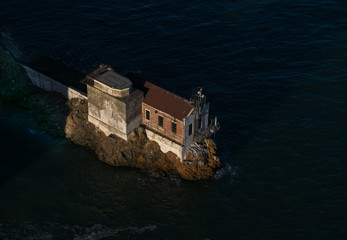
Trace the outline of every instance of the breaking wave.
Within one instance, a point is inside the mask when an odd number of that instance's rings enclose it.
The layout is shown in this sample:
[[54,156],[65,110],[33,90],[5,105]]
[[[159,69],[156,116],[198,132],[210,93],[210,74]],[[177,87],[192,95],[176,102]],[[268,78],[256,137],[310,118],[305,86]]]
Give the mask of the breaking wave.
[[219,180],[226,177],[232,177],[236,175],[237,168],[236,167],[232,167],[230,164],[226,163],[225,164],[224,163],[220,169],[216,171],[215,175],[213,177],[214,180]]
[[105,226],[100,224],[95,224],[90,227],[84,227],[77,225],[72,226],[57,224],[59,223],[53,223],[35,224],[31,222],[24,221],[22,222],[4,224],[0,224],[0,240],[34,240],[38,239],[42,240],[59,239],[88,240],[98,240],[106,238],[115,237],[119,237],[119,234],[123,234],[127,235],[130,234],[133,236],[137,234],[141,234],[145,232],[152,232],[157,229],[157,225],[135,226],[130,226],[114,228]]

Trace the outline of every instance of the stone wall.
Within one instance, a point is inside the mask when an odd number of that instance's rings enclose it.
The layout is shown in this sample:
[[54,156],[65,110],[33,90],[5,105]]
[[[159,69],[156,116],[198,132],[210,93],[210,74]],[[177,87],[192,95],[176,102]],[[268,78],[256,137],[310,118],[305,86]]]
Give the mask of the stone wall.
[[183,161],[185,157],[186,148],[183,146],[176,143],[169,139],[157,134],[149,129],[146,129],[146,134],[149,140],[154,141],[160,146],[160,150],[164,153],[168,153],[170,151],[176,155],[177,155],[181,162],[182,161]]
[[98,127],[107,135],[114,134],[128,141],[129,134],[137,127],[141,124],[141,104],[143,97],[142,93],[138,90],[131,93],[128,97],[124,98],[117,98],[106,93],[92,86],[88,85],[87,87],[88,97],[88,120]]
[[101,82],[94,80],[94,87],[100,90],[109,94],[110,95],[117,97],[125,97],[129,95],[131,88],[122,89],[118,89],[110,88],[110,87],[106,85],[101,83]]
[[127,128],[126,132],[128,136],[135,128],[137,128],[142,122],[142,110],[143,92],[139,90],[134,90],[125,101],[126,105],[126,116]]
[[68,87],[50,78],[39,72],[38,72],[31,68],[25,65],[21,65],[26,71],[28,76],[31,80],[33,84],[49,92],[54,91],[62,94],[68,99],[76,98],[87,99],[87,96],[71,87]]

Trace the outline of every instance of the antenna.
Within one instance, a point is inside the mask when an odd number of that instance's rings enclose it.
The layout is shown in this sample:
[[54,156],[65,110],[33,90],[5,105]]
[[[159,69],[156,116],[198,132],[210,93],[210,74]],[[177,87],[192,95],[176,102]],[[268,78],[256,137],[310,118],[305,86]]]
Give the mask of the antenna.
[[206,97],[202,92],[202,88],[200,87],[198,87],[193,90],[192,95],[190,99],[190,103],[199,111],[199,113],[201,112],[201,108],[206,104]]
[[202,128],[201,110],[205,105],[206,103],[206,98],[204,94],[202,92],[202,88],[200,87],[198,87],[194,89],[192,93],[192,97],[190,98],[190,102],[198,112],[198,120],[197,118],[198,129]]

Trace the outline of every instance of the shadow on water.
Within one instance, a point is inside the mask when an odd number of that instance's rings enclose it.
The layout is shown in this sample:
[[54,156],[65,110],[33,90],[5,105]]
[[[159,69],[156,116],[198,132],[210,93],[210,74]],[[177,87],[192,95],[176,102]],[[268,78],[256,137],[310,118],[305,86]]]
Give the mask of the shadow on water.
[[[50,94],[34,86],[31,82],[26,73],[13,58],[15,50],[19,48],[11,48],[11,39],[2,38],[2,44],[7,51],[3,49],[1,44],[0,52],[2,64],[0,70],[0,81],[3,87],[1,92],[0,97],[5,102],[0,102],[0,127],[1,131],[0,142],[0,148],[2,156],[0,162],[1,166],[0,173],[1,171],[0,182],[2,184],[16,174],[24,169],[38,158],[53,141],[42,129],[43,129],[53,136],[64,136],[64,130],[68,110],[65,105],[66,100],[59,94],[51,92]],[[48,83],[41,82],[42,86],[48,85]],[[66,88],[65,95],[68,95]]]
[[[50,146],[53,142],[52,138],[40,129],[30,112],[27,110],[15,105],[6,103],[6,107],[5,104],[0,103],[1,104],[0,108],[1,112],[0,117],[0,127],[1,131],[0,138],[0,150],[1,154],[0,163],[0,185],[4,184],[8,180],[25,169],[44,153]],[[11,111],[6,111],[8,107]]]
[[2,120],[0,122],[2,128],[0,138],[0,150],[1,154],[0,169],[0,184],[2,184],[12,177],[14,175],[24,169],[33,162],[35,158],[39,153],[40,148],[39,144],[33,144],[33,140],[29,133],[25,129],[18,126],[14,127]]

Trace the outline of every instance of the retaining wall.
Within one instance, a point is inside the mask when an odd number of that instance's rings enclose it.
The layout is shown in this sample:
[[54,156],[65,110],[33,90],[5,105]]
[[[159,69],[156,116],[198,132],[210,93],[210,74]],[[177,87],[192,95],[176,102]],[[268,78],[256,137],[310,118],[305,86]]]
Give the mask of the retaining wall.
[[31,80],[33,84],[47,91],[54,91],[63,94],[67,99],[78,98],[83,99],[87,99],[86,95],[71,87],[66,86],[61,83],[56,81],[41,73],[27,66],[22,64],[22,66],[26,71],[28,76]]
[[146,134],[149,139],[158,143],[162,152],[166,153],[170,151],[177,155],[180,160],[183,161],[185,157],[186,153],[186,146],[183,146],[176,143],[169,139],[157,134],[154,132],[148,129],[146,129]]

